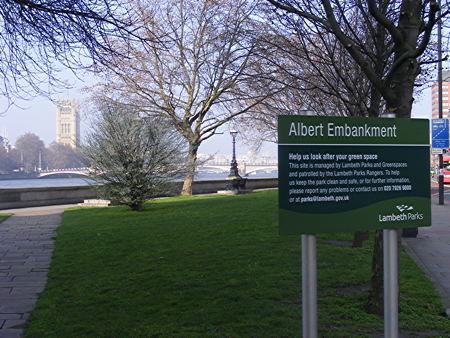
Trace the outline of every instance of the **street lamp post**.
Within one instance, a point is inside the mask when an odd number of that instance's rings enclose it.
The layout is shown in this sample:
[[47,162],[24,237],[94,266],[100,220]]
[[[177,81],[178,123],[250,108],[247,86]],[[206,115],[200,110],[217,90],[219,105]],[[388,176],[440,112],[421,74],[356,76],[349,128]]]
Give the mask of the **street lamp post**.
[[227,190],[231,191],[236,194],[245,192],[245,187],[246,179],[243,179],[239,174],[238,165],[236,159],[236,140],[237,132],[235,129],[231,129],[230,134],[232,137],[232,159],[230,165],[230,172],[227,178],[228,183],[227,184]]
[[236,159],[236,152],[235,148],[237,132],[235,129],[231,129],[233,130],[230,130],[230,134],[232,137],[232,159],[230,165],[230,172],[228,176],[228,179],[241,179],[241,176],[239,175],[238,166]]

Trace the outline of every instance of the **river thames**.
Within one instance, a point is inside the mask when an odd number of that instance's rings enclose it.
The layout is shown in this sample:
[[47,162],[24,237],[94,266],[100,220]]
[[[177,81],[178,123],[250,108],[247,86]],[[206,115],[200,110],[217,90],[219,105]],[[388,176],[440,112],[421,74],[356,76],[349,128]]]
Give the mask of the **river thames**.
[[[80,186],[92,184],[94,182],[82,177],[76,178],[42,178],[26,179],[0,180],[0,189],[28,188],[51,187]],[[225,172],[223,174],[219,174],[201,173],[196,176],[195,180],[221,180],[226,178],[229,173]],[[259,172],[254,175],[250,175],[248,178],[250,179],[255,178],[274,178],[278,177],[278,173],[279,172],[275,171],[270,173]]]

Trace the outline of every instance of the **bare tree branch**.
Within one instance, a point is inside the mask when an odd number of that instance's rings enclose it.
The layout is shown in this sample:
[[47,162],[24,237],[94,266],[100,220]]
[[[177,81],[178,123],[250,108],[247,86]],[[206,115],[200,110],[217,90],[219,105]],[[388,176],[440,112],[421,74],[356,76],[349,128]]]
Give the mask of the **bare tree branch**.
[[140,39],[135,33],[136,26],[133,21],[133,9],[126,6],[120,1],[112,0],[47,0],[43,1],[25,0],[0,0],[0,7],[0,90],[0,94],[7,98],[12,105],[17,97],[25,99],[38,95],[50,95],[55,89],[68,87],[66,83],[58,78],[58,74],[64,66],[74,70],[83,68],[93,62],[100,62],[105,54],[115,53],[111,46],[111,40],[120,38],[133,39]]

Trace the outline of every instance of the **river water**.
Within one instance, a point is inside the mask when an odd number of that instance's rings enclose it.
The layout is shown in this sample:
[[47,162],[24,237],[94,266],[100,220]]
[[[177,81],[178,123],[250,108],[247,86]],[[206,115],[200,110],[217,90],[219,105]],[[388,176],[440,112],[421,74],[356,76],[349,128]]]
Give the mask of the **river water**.
[[53,187],[78,186],[89,185],[92,181],[82,178],[44,178],[40,179],[34,178],[35,179],[0,180],[0,189],[23,188]]
[[[27,188],[52,187],[76,186],[80,186],[92,184],[93,182],[84,178],[43,178],[8,180],[0,180],[0,189]],[[209,173],[207,174],[201,173],[196,176],[195,180],[218,180],[227,178],[228,173],[224,172],[223,174],[213,174]],[[254,175],[249,176],[248,179],[257,178],[274,178],[278,177],[278,172],[266,173],[262,172]]]

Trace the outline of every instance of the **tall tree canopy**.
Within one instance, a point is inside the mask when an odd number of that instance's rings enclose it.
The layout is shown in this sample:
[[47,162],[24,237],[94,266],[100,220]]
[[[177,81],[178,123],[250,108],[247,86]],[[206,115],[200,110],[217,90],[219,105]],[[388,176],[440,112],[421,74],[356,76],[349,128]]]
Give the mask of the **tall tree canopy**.
[[15,144],[15,148],[20,156],[21,167],[22,166],[25,172],[29,172],[34,171],[39,167],[44,166],[43,159],[43,155],[45,151],[45,147],[44,143],[36,134],[30,133],[26,133],[18,138]]
[[77,149],[75,149],[68,145],[56,143],[54,142],[47,148],[45,154],[45,158],[46,166],[51,169],[75,168],[79,168],[85,165],[81,156],[81,155]]

